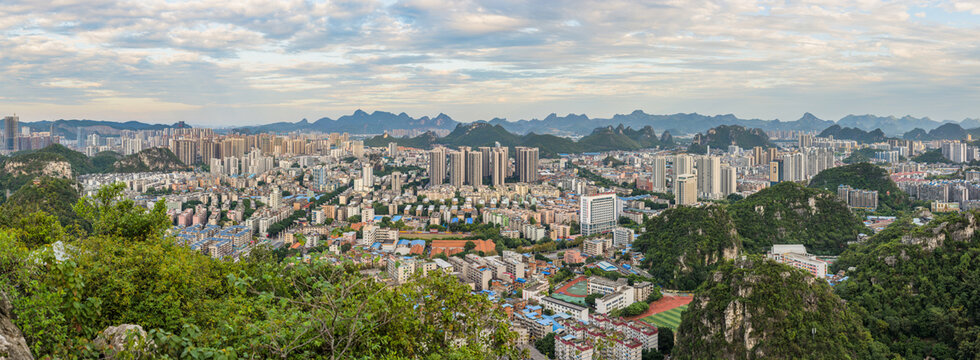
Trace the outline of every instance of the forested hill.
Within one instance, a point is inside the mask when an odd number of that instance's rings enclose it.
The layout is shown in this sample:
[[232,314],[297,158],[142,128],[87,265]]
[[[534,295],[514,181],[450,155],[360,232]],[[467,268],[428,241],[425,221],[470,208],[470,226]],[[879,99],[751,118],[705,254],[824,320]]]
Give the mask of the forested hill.
[[172,171],[189,170],[190,168],[181,163],[169,149],[163,148],[153,148],[144,150],[136,154],[125,156],[112,152],[100,152],[91,158],[80,152],[74,151],[60,144],[53,144],[42,149],[15,153],[11,156],[3,159],[0,169],[0,190],[8,190],[15,191],[28,182],[37,177],[54,177],[68,179],[73,179],[79,175],[98,173],[122,173],[152,171]]
[[827,283],[803,271],[755,255],[746,259],[724,262],[698,289],[688,309],[683,313],[673,352],[675,359],[859,359],[872,358],[884,352],[882,345],[874,343],[857,312],[833,293]]
[[856,241],[858,233],[870,233],[860,218],[847,208],[834,193],[820,189],[807,188],[793,182],[782,182],[758,192],[731,205],[728,209],[742,239],[746,251],[752,253],[764,253],[774,244],[804,244],[810,253],[825,255],[835,255],[844,250],[848,241]]
[[384,146],[393,142],[403,146],[427,149],[437,144],[454,147],[463,146],[475,147],[500,145],[509,147],[518,146],[538,147],[542,157],[553,157],[561,153],[573,153],[639,149],[673,145],[673,140],[669,133],[665,132],[659,135],[649,126],[636,130],[620,125],[597,128],[590,134],[576,141],[563,137],[530,133],[525,135],[518,135],[507,131],[504,127],[484,122],[477,122],[468,124],[459,124],[450,134],[440,138],[429,132],[412,138],[406,137],[398,138],[382,135],[365,140],[365,146]]
[[767,148],[776,146],[769,139],[765,132],[761,129],[757,128],[748,129],[744,127],[736,125],[722,125],[696,135],[688,149],[688,152],[695,153],[705,153],[708,147],[719,149],[727,150],[729,145],[736,145],[744,149],[750,149],[758,146]]
[[912,204],[911,200],[891,179],[884,168],[865,162],[827,169],[820,172],[810,180],[809,187],[814,188],[820,188],[836,192],[839,185],[848,185],[855,189],[874,190],[878,191],[879,201],[879,207],[892,210],[907,210]]
[[848,271],[849,279],[836,286],[835,292],[853,306],[861,308],[865,324],[875,338],[888,346],[895,356],[911,359],[931,358],[938,359],[975,359],[980,357],[980,257],[980,236],[975,232],[980,226],[980,212],[970,212],[940,216],[924,226],[917,227],[911,223],[911,217],[903,218],[862,245],[854,247],[843,253],[835,267],[841,269],[853,269]]
[[646,255],[643,265],[650,269],[650,273],[667,288],[685,290],[693,290],[722,262],[735,258],[742,246],[733,221],[721,206],[695,207],[682,206],[664,211],[661,215],[650,219],[645,223],[646,231],[633,245],[634,250]]

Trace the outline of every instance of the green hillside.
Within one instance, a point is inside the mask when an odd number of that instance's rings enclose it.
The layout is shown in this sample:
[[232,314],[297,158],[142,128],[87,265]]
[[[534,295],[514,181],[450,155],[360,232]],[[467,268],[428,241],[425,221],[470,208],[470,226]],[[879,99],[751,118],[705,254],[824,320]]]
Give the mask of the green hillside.
[[740,200],[728,208],[737,230],[742,239],[745,250],[750,253],[764,253],[774,244],[804,244],[811,253],[825,255],[835,255],[843,251],[848,241],[856,240],[859,233],[870,233],[859,218],[853,213],[837,197],[835,193],[817,189],[807,188],[793,182],[782,182]]
[[855,189],[874,190],[878,191],[880,210],[889,211],[907,210],[912,206],[912,202],[909,198],[890,178],[886,170],[869,163],[859,163],[827,169],[819,173],[812,178],[808,186],[812,188],[820,188],[836,192],[839,185],[848,185]]
[[915,227],[908,217],[898,221],[863,245],[854,247],[843,253],[835,267],[841,269],[855,268],[847,273],[849,279],[834,288],[837,294],[854,306],[863,309],[864,322],[876,340],[886,344],[894,354],[907,359],[975,359],[980,357],[980,262],[980,238],[975,231],[978,227],[978,212],[972,211],[967,213],[944,215],[921,227]]
[[685,290],[694,290],[720,262],[732,259],[737,255],[741,246],[741,241],[736,232],[734,223],[724,209],[718,206],[700,207],[689,207],[684,206],[666,210],[658,216],[652,217],[645,224],[646,232],[632,244],[634,250],[645,254],[646,258],[643,263],[653,277],[661,282],[665,288]]
[[[43,149],[19,152],[5,158],[0,166],[0,189],[7,189],[15,191],[35,178],[40,176],[72,179],[76,176],[81,175],[99,173],[123,173],[153,171],[178,171],[190,169],[183,165],[169,149],[163,148],[153,148],[144,150],[136,154],[122,156],[114,152],[101,152],[92,157],[88,157],[83,153],[71,150],[61,144],[53,144]],[[54,166],[62,163],[68,167]]]
[[856,312],[834,294],[826,282],[800,270],[755,255],[743,260],[725,262],[697,289],[694,299],[683,314],[672,354],[675,359],[857,359],[872,358],[884,351],[883,346],[875,343]]
[[609,126],[595,129],[593,133],[576,141],[563,137],[531,133],[522,136],[509,132],[500,125],[494,125],[484,122],[477,122],[468,124],[459,124],[450,134],[440,138],[431,133],[427,133],[412,138],[406,137],[398,138],[382,135],[365,140],[365,145],[379,147],[394,142],[401,146],[427,149],[437,144],[453,147],[464,146],[474,147],[499,145],[511,147],[517,146],[538,147],[542,157],[554,157],[562,153],[573,153],[621,150],[633,150],[673,144],[672,138],[665,132],[660,138],[651,127],[647,126],[638,130],[622,126],[615,127]]
[[738,125],[721,125],[710,129],[703,133],[696,134],[687,151],[691,153],[698,153],[703,154],[709,146],[716,149],[726,149],[731,145],[736,145],[744,149],[749,149],[759,146],[766,148],[775,147],[763,130],[758,128],[747,129]]

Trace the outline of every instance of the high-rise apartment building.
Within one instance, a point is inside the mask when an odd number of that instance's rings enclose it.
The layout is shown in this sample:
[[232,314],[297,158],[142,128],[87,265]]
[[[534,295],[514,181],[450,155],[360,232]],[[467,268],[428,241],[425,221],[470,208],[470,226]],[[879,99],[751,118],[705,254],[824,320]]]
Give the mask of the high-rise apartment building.
[[721,188],[721,179],[720,175],[721,169],[720,157],[707,155],[698,158],[697,163],[697,183],[699,196],[710,199],[716,199],[720,198]]
[[196,162],[197,148],[198,148],[197,144],[194,140],[190,139],[177,139],[176,144],[175,153],[180,161],[186,165],[194,165]]
[[483,185],[483,172],[484,164],[482,153],[481,151],[471,151],[467,153],[466,170],[466,183],[473,186]]
[[736,168],[727,164],[722,164],[720,168],[720,195],[722,198],[726,197],[731,194],[737,192],[737,173]]
[[673,173],[672,178],[675,189],[676,187],[676,183],[680,175],[687,174],[694,174],[693,158],[689,155],[685,154],[678,154],[674,156],[672,169]]
[[363,184],[366,189],[372,189],[374,182],[373,169],[373,165],[369,162],[365,162],[362,166],[362,180]]
[[802,132],[799,136],[798,147],[802,149],[804,148],[808,148],[813,146],[814,139],[814,135],[810,134],[802,134]]
[[490,153],[489,161],[485,161],[489,166],[490,172],[489,176],[491,185],[496,187],[504,185],[507,172],[508,163],[507,152],[507,147],[494,147]]
[[17,151],[16,144],[16,137],[18,132],[19,122],[19,117],[15,115],[13,116],[8,116],[4,117],[4,150],[13,151]]
[[402,184],[402,173],[398,171],[395,171],[390,174],[391,180],[391,190],[394,192],[400,193],[401,192]]
[[466,169],[465,164],[466,152],[462,150],[458,150],[449,152],[449,172],[450,184],[456,187],[462,187],[465,183],[466,178],[465,175]]
[[697,203],[697,175],[689,173],[687,174],[682,174],[677,177],[677,181],[675,184],[675,201],[677,205],[692,205]]
[[437,147],[430,151],[429,152],[429,162],[428,166],[429,182],[430,185],[440,185],[444,183],[447,174],[446,163],[446,149],[442,147]]
[[612,231],[618,225],[619,212],[616,194],[612,192],[589,195],[582,195],[580,202],[580,218],[581,234],[585,236]]
[[516,147],[517,157],[517,164],[518,178],[519,182],[536,182],[539,178],[538,170],[539,150],[538,148],[523,147]]
[[652,168],[652,176],[651,178],[653,191],[660,192],[666,192],[667,190],[666,180],[667,166],[667,159],[664,157],[657,157],[653,159]]

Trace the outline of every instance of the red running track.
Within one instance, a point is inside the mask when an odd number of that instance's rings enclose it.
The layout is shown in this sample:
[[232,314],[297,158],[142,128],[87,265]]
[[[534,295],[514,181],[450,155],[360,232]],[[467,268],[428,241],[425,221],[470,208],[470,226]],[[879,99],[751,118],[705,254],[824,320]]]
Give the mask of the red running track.
[[586,281],[586,277],[580,276],[568,282],[564,285],[555,291],[555,293],[560,293],[572,297],[584,298],[587,296],[585,295],[570,294],[567,290],[571,287],[579,282]]
[[673,309],[684,305],[688,305],[694,297],[689,295],[685,296],[673,296],[665,295],[664,297],[650,304],[648,310],[643,313],[643,314],[626,319],[629,320],[637,320],[658,313]]

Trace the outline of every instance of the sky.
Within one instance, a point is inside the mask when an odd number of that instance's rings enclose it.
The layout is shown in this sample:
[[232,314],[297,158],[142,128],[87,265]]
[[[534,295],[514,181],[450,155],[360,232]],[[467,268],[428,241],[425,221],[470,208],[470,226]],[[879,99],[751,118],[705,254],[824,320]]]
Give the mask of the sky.
[[415,117],[445,113],[460,121],[543,118],[551,113],[606,117],[639,109],[656,114],[678,113],[733,114],[743,118],[795,120],[806,111],[833,121],[848,114],[909,115],[947,121],[980,117],[980,0],[952,1],[809,0],[801,1],[620,0],[474,1],[424,0],[399,1],[209,0],[2,0],[0,10],[0,115],[18,114],[23,122],[62,118],[167,123],[178,121],[218,127],[339,117],[355,110],[405,112]]

